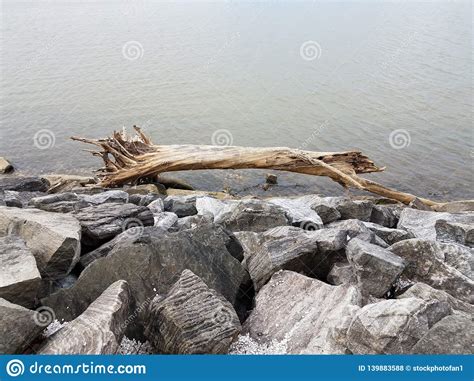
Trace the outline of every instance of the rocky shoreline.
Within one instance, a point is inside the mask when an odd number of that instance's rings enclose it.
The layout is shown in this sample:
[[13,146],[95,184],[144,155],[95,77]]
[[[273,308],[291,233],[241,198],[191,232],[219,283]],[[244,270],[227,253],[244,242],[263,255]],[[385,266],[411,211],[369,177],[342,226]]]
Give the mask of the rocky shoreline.
[[208,193],[149,184],[113,189],[102,189],[93,178],[74,176],[19,177],[0,174],[0,353],[79,354],[190,353],[243,354],[332,354],[473,353],[474,318],[474,201],[446,203],[435,211],[416,201],[407,206],[380,198],[325,197],[318,195],[264,198],[236,198],[221,192]]

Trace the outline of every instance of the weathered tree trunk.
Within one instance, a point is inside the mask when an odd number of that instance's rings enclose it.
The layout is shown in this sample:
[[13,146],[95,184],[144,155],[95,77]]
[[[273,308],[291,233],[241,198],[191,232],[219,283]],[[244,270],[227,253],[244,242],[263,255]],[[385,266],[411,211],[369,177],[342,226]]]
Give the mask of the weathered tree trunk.
[[[105,167],[99,170],[102,186],[116,186],[128,183],[134,183],[142,178],[153,177],[161,173],[174,171],[189,170],[234,169],[267,169],[280,170],[319,176],[327,176],[345,187],[364,190],[405,203],[411,202],[416,196],[409,194],[392,190],[372,181],[360,177],[356,174],[382,171],[385,169],[376,166],[370,159],[358,151],[334,152],[317,152],[286,148],[260,148],[229,146],[186,145],[155,145],[138,127],[134,126],[137,135],[129,138],[125,132],[114,132],[113,136],[102,139],[89,139],[77,137],[71,139],[99,146],[103,151],[88,151],[97,156],[102,157]],[[425,199],[419,199],[430,206],[438,203]]]

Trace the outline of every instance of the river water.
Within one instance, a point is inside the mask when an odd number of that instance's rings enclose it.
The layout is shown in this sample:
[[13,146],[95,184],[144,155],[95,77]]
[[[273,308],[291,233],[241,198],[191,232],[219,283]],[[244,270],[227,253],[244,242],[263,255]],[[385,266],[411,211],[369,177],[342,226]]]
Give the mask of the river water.
[[[468,2],[385,2],[381,1],[246,3],[228,1],[217,3],[112,2],[27,2],[5,1],[2,5],[0,155],[11,159],[21,173],[88,172],[101,165],[98,159],[82,151],[83,145],[67,140],[72,135],[102,137],[117,129],[135,124],[143,127],[156,143],[228,144],[250,146],[284,146],[321,151],[361,150],[381,166],[387,166],[385,173],[367,176],[388,186],[437,199],[472,198],[473,178],[473,159],[472,4]],[[224,187],[253,194],[264,179],[264,173],[257,171],[217,171],[175,174],[202,189],[218,190]],[[309,193],[337,194],[341,188],[327,179],[282,173],[272,193]]]

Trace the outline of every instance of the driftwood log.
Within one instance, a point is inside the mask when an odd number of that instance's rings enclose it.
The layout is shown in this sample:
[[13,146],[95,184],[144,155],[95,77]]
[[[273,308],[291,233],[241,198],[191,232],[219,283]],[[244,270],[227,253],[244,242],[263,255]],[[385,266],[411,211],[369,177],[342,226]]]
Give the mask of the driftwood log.
[[[136,136],[128,136],[125,130],[121,132],[114,132],[111,137],[100,139],[90,139],[79,137],[72,137],[72,139],[100,147],[101,151],[85,150],[102,158],[105,166],[98,171],[102,186],[110,187],[137,182],[141,179],[158,175],[165,172],[189,170],[232,169],[272,169],[318,176],[326,176],[337,182],[346,188],[353,188],[363,190],[407,204],[417,197],[411,194],[397,191],[361,177],[358,174],[384,171],[385,167],[377,167],[369,158],[358,151],[334,152],[317,152],[286,148],[260,148],[229,146],[191,145],[155,145],[138,127],[134,126]],[[419,198],[425,205],[434,206],[439,203],[423,198]]]

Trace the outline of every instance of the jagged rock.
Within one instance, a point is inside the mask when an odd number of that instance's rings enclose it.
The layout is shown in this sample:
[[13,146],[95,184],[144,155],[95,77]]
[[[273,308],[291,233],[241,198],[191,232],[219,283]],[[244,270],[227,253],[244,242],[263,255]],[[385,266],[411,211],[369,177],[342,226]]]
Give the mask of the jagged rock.
[[412,353],[417,354],[474,354],[472,339],[474,336],[474,324],[472,316],[469,317],[456,314],[445,317],[438,322],[416,343],[412,349]]
[[309,199],[307,201],[311,209],[315,211],[320,217],[324,224],[328,224],[329,223],[337,220],[341,218],[341,214],[334,205],[334,202],[331,202],[332,198],[328,198],[328,199],[317,196],[305,196]]
[[131,227],[142,226],[152,226],[154,223],[153,215],[147,207],[143,207],[132,204],[112,203],[107,203],[99,205],[83,208],[75,212],[74,215],[80,222],[82,229],[82,244],[88,247],[97,247],[124,231]]
[[350,351],[355,354],[403,354],[410,353],[412,348],[423,335],[436,323],[451,312],[445,304],[435,300],[428,303],[420,299],[414,298],[393,299],[367,305],[357,311],[349,327],[347,336],[347,344]]
[[210,217],[201,215],[191,215],[193,216],[182,217],[184,218],[179,218],[176,222],[170,229],[172,231],[176,231],[184,229],[193,229],[200,225],[210,223],[212,223],[212,219]]
[[341,219],[346,220],[351,219],[355,219],[363,221],[369,221],[371,216],[373,206],[373,202],[369,200],[351,200],[346,198],[340,197],[328,197],[324,199],[326,199],[330,205],[335,206],[341,215]]
[[327,277],[328,282],[334,285],[349,284],[356,282],[356,278],[351,265],[345,262],[338,262],[333,265]]
[[189,196],[168,196],[164,201],[164,205],[165,211],[172,212],[176,214],[179,218],[193,215],[197,214],[196,203],[196,196],[193,195]]
[[33,209],[20,209],[16,208],[0,207],[0,236],[4,236],[12,233],[20,236],[24,241],[35,257],[37,265],[42,277],[46,279],[59,279],[67,275],[75,265],[79,259],[80,251],[81,229],[79,222],[73,216],[54,213]]
[[129,196],[127,192],[120,190],[112,190],[90,195],[83,195],[81,198],[84,203],[91,205],[98,205],[108,203],[121,203],[123,204],[128,203]]
[[71,193],[74,193],[78,195],[91,195],[98,194],[104,192],[105,192],[109,189],[99,186],[95,185],[86,185],[88,186],[79,187],[75,187],[71,189]]
[[4,174],[13,172],[14,170],[14,169],[10,162],[4,158],[2,157],[0,157],[0,174]]
[[354,314],[359,309],[359,297],[356,287],[346,285],[332,286],[320,281],[289,271],[281,271],[276,273],[257,295],[255,308],[243,326],[243,334],[247,334],[258,343],[285,343],[288,353],[297,354],[301,353],[310,354],[329,354],[346,353],[346,334],[348,326]]
[[450,261],[451,265],[447,263],[445,251],[449,251],[444,244],[429,240],[415,239],[409,239],[397,243],[391,246],[390,251],[406,260],[407,266],[403,272],[403,276],[408,279],[415,282],[423,282],[437,289],[443,290],[457,298],[466,301],[470,303],[474,303],[474,282],[469,278],[453,267],[455,261]]
[[447,303],[455,312],[458,311],[474,316],[474,306],[470,304],[457,299],[452,296],[444,291],[435,289],[423,283],[419,282],[413,285],[405,292],[398,297],[398,299],[415,297],[429,302],[433,300],[437,300],[442,303]]
[[51,212],[58,212],[65,213],[70,212],[75,210],[75,207],[79,200],[79,198],[77,194],[69,192],[64,193],[59,193],[43,196],[32,198],[29,203],[32,206],[39,209]]
[[195,229],[163,234],[163,230],[145,226],[141,234],[117,244],[106,257],[95,260],[82,272],[77,282],[70,288],[61,290],[43,299],[43,304],[54,308],[58,319],[70,320],[78,315],[113,282],[122,279],[128,282],[139,305],[152,299],[156,293],[165,294],[176,280],[184,269],[188,269],[196,274],[209,286],[224,296],[233,305],[241,317],[245,315],[253,294],[250,277],[238,260],[229,253],[225,243],[230,237],[216,225],[204,225]]
[[0,239],[0,298],[3,298],[13,303],[21,305],[30,308],[34,306],[37,295],[41,285],[41,277],[36,265],[35,257],[20,238],[13,236],[8,236]]
[[129,201],[127,202],[140,206],[147,206],[151,211],[150,205],[155,201],[160,199],[162,203],[162,197],[164,196],[157,194],[151,194],[143,195],[137,194],[133,194],[129,196]]
[[317,230],[323,228],[323,222],[319,215],[312,209],[310,204],[311,196],[302,196],[304,197],[292,198],[271,198],[267,200],[270,203],[278,206],[284,210],[288,219],[293,226],[299,227],[305,230]]
[[442,220],[450,222],[474,225],[474,213],[455,214],[424,211],[409,208],[405,208],[402,212],[397,227],[398,229],[402,229],[410,232],[417,238],[436,240],[436,232],[435,225],[437,221]]
[[119,280],[111,285],[78,317],[72,321],[67,323],[63,328],[48,338],[39,350],[37,354],[115,354],[117,351],[127,326],[127,320],[132,310],[132,294],[127,282]]
[[154,226],[161,229],[165,230],[169,230],[170,229],[176,224],[178,220],[178,216],[174,213],[170,212],[161,212],[163,213],[158,213],[154,214]]
[[150,303],[145,334],[158,350],[164,353],[179,354],[223,354],[227,352],[232,341],[240,332],[241,328],[240,321],[232,306],[226,299],[210,288],[197,276],[189,270],[184,270],[178,280],[171,288],[166,297],[158,296]]
[[20,354],[27,350],[32,342],[36,339],[44,328],[40,323],[43,319],[40,313],[9,302],[7,300],[0,298],[0,354]]
[[402,240],[411,239],[409,238],[414,238],[414,235],[411,233],[401,229],[395,229],[384,227],[380,225],[373,223],[368,222],[364,222],[364,225],[376,235],[389,245],[391,245]]
[[164,208],[164,203],[162,199],[161,198],[157,198],[159,199],[154,200],[150,203],[147,206],[153,214],[161,213],[165,211]]
[[330,255],[335,252],[341,252],[345,249],[347,242],[347,231],[343,229],[333,228],[326,228],[311,232],[311,236],[317,241],[318,245],[318,251],[325,255]]
[[269,184],[274,185],[278,183],[278,179],[277,175],[269,173],[267,173],[265,177],[265,180],[267,184]]
[[47,195],[43,192],[28,192],[6,191],[0,191],[0,205],[20,208],[27,207],[29,202],[32,198]]
[[364,296],[372,295],[376,297],[383,297],[390,289],[405,267],[405,263],[400,257],[387,250],[354,237],[348,244],[346,250],[347,258],[352,267],[357,278],[357,282],[362,293]]
[[457,213],[464,212],[470,212],[474,211],[474,200],[462,200],[464,201],[459,201],[449,202],[444,204],[433,206],[432,209],[437,211],[440,212]]
[[0,177],[0,191],[10,190],[11,191],[26,192],[24,191],[33,192],[37,191],[40,192],[46,192],[48,189],[49,183],[45,180],[38,177],[12,177]]
[[229,210],[224,210],[214,217],[214,222],[222,225],[227,229],[233,231],[248,231],[261,232],[277,226],[289,225],[290,221],[288,219],[284,210],[277,206],[263,201],[250,199],[248,200],[242,200],[233,205]]
[[365,241],[375,243],[376,236],[363,222],[356,219],[347,219],[349,220],[337,221],[333,222],[327,225],[327,229],[328,228],[344,231],[346,235],[346,243],[350,240],[356,237]]
[[398,222],[398,218],[401,212],[401,207],[396,206],[392,206],[374,205],[371,213],[370,222],[380,225],[385,227],[392,228],[396,227]]
[[474,247],[474,223],[467,224],[461,223],[452,222],[444,220],[439,220],[435,222],[436,239],[445,242],[454,242],[471,247]]

